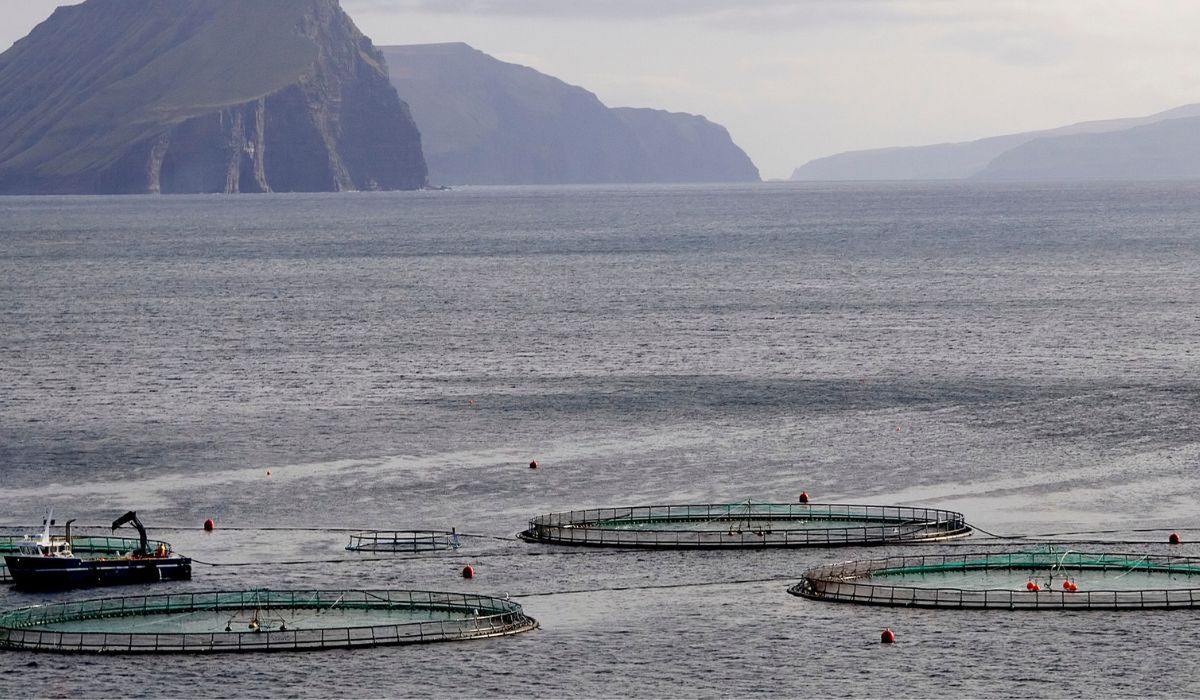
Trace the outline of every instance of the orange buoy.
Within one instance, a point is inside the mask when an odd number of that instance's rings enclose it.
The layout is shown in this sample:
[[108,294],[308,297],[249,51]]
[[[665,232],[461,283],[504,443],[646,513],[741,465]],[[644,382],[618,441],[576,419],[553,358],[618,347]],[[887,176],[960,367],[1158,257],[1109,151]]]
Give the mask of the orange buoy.
[[890,628],[886,628],[882,631],[880,641],[884,644],[894,644],[896,641],[896,635]]
[[539,466],[536,460],[531,460],[529,464],[529,468],[532,469],[537,469]]
[[1172,532],[1169,536],[1168,541],[1171,544],[1180,544],[1181,540],[1180,536],[1176,533]]
[[215,528],[215,521],[211,518],[209,518],[204,521],[203,525],[203,529],[207,532],[212,532]]
[[805,491],[800,494],[799,499],[799,503],[803,504],[807,504],[809,501],[809,494]]
[[461,574],[464,579],[470,579],[474,577],[474,570],[472,566],[466,565],[462,570]]

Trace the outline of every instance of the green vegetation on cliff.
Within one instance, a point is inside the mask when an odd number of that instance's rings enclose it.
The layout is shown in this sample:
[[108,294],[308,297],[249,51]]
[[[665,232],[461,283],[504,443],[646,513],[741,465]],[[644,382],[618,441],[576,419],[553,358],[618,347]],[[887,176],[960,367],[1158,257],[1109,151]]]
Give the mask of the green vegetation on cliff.
[[404,189],[424,186],[426,173],[418,134],[407,109],[390,86],[381,56],[333,0],[89,0],[83,4],[61,8],[0,57],[0,192],[132,193],[165,192],[310,191],[361,189]]

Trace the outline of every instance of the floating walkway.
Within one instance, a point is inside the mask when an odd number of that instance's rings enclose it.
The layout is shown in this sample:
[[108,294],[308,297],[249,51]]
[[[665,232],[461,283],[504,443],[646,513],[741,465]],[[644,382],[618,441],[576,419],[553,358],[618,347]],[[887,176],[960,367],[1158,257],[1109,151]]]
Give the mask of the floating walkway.
[[[70,539],[73,553],[84,558],[92,558],[102,556],[118,556],[137,551],[140,546],[140,540],[136,538],[97,536],[74,536]],[[0,583],[10,583],[12,580],[3,558],[3,554],[16,554],[18,550],[17,543],[27,538],[25,536],[13,535],[1,535],[0,540]],[[156,540],[148,540],[147,545],[150,551],[156,551],[161,545],[167,553],[171,553],[172,549],[169,543]]]
[[869,559],[816,567],[805,572],[802,581],[789,589],[792,594],[815,600],[875,605],[932,608],[1067,609],[1123,610],[1200,608],[1200,558],[1147,554],[1090,553],[1050,547],[1042,549],[1005,553],[950,554]]
[[460,538],[454,529],[450,531],[415,530],[396,531],[392,530],[363,531],[351,534],[349,543],[345,549],[352,551],[379,552],[409,552],[455,550],[461,546]]
[[0,648],[50,652],[161,653],[194,653],[319,650],[451,641],[509,635],[536,629],[539,623],[524,614],[520,604],[487,596],[440,592],[389,590],[251,590],[108,598],[25,607],[0,614]]
[[961,513],[936,509],[889,506],[826,504],[779,504],[742,502],[729,504],[647,506],[583,510],[543,515],[530,521],[528,529],[517,535],[526,541],[567,545],[673,549],[793,547],[824,547],[894,544],[942,540],[966,536],[972,532]]

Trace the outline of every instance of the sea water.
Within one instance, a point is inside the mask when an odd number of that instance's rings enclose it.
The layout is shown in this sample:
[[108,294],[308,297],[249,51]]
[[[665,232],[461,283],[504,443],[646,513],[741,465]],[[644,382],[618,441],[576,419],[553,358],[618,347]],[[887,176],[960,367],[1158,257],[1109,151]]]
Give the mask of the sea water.
[[[1131,613],[908,610],[821,604],[785,593],[809,565],[901,552],[898,548],[721,552],[581,550],[513,541],[532,515],[579,508],[678,503],[789,502],[806,490],[814,501],[930,506],[962,511],[974,525],[995,534],[1106,533],[1073,535],[1128,544],[1078,544],[1087,549],[1167,551],[1166,532],[1185,535],[1175,553],[1197,555],[1200,446],[1200,184],[981,185],[957,183],[464,189],[438,192],[244,196],[0,198],[0,523],[9,533],[35,529],[46,506],[94,532],[132,508],[151,532],[197,560],[193,581],[46,595],[0,590],[0,608],[107,595],[250,588],[408,588],[509,595],[543,626],[520,637],[352,652],[151,658],[0,653],[0,696],[986,696],[1200,695],[1192,611]],[[451,529],[466,534],[460,551],[398,556],[345,552],[349,529]],[[898,645],[878,644],[883,626],[897,631]]]

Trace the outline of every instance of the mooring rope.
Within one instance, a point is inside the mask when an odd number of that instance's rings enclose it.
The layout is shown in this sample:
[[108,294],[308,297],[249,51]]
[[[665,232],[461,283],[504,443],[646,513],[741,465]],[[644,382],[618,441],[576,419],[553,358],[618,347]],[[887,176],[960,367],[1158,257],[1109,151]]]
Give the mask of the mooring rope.
[[933,540],[919,540],[885,543],[889,546],[918,547],[944,547],[948,548],[991,547],[1003,546],[1010,542],[1017,542],[1033,544],[1052,544],[1075,545],[1083,544],[1100,545],[1162,545],[1167,544],[1162,540],[1099,539],[1092,538],[1086,539],[1046,538],[1031,536],[1018,536],[1005,538],[981,539],[969,539],[953,541]]
[[1099,530],[1073,531],[1065,532],[1043,533],[1029,535],[1026,537],[1051,537],[1077,535],[1123,533],[1135,533],[1158,532],[1173,531],[1177,532],[1200,531],[1200,527],[1184,527],[1170,528],[1160,527],[1158,528],[1130,528]]
[[1027,535],[1001,535],[990,532],[970,522],[963,520],[964,524],[976,531],[997,539],[1024,539],[1028,537]]
[[1200,531],[1200,528],[1187,527],[1177,528],[1132,528],[1097,530],[1066,531],[1034,534],[1010,535],[1003,535],[990,532],[972,523],[964,521],[967,526],[980,533],[999,540],[1018,540],[1036,543],[1071,543],[1102,544],[1131,544],[1142,545],[1163,544],[1161,540],[1098,539],[1060,539],[1067,537],[1075,537],[1085,535],[1126,533],[1160,533],[1170,531],[1179,532]]
[[[996,540],[1013,541],[1019,540],[1034,543],[1081,543],[1103,545],[1145,545],[1162,544],[1160,540],[1108,539],[1062,540],[1057,538],[1124,533],[1200,532],[1200,527],[1121,528],[1117,529],[1064,531],[1032,534],[998,534],[987,530],[973,523],[964,521],[966,525],[979,533]],[[394,531],[364,528],[305,526],[221,526],[216,531],[247,532],[315,532],[336,533],[389,532]],[[483,539],[504,542],[522,542],[520,537],[483,533],[457,532],[460,538]],[[956,546],[970,545],[970,542],[948,542],[940,540],[913,540],[905,545]],[[342,561],[371,561],[398,560],[404,557],[389,557],[376,559],[359,558],[355,559],[318,560],[311,563],[338,563]],[[154,530],[165,531],[198,531],[205,529],[201,526],[158,526]],[[76,530],[91,529],[110,529],[108,525],[94,525],[75,525]],[[7,525],[0,528],[32,530],[36,527],[29,525]],[[251,563],[214,564],[192,560],[205,565],[250,565]],[[745,503],[728,504],[730,508],[735,506],[746,507]],[[628,551],[636,548],[622,549],[616,551]],[[973,541],[976,546],[980,544],[977,539]],[[43,527],[39,524],[36,529]]]
[[438,557],[379,557],[377,558],[353,558],[321,559],[274,561],[226,562],[210,562],[192,558],[191,563],[214,567],[270,566],[283,566],[317,564],[327,563],[331,564],[361,562],[394,561],[401,561],[406,559],[425,558],[440,558]]
[[791,577],[779,577],[698,582],[636,585],[579,589],[568,589],[544,592],[522,593],[513,593],[508,595],[514,598],[524,598],[599,592],[682,588],[748,584],[753,583],[765,583],[794,581],[799,577],[793,576]]
[[1116,576],[1115,578],[1119,579],[1135,571],[1139,565],[1148,560],[1149,554],[1145,555],[1128,566],[1128,570],[1123,573]]
[[329,563],[334,564],[355,563],[391,562],[419,560],[442,561],[471,561],[499,557],[526,556],[587,556],[594,557],[638,553],[646,551],[635,548],[620,548],[612,547],[602,551],[590,550],[552,551],[522,550],[516,551],[443,554],[436,554],[372,557],[345,557],[321,559],[270,561],[222,562],[210,562],[192,558],[192,563],[215,567],[272,566],[285,566]]
[[502,536],[474,533],[458,533],[460,537],[483,539],[489,539],[501,541],[509,541],[518,542],[522,541],[521,538],[514,536]]

